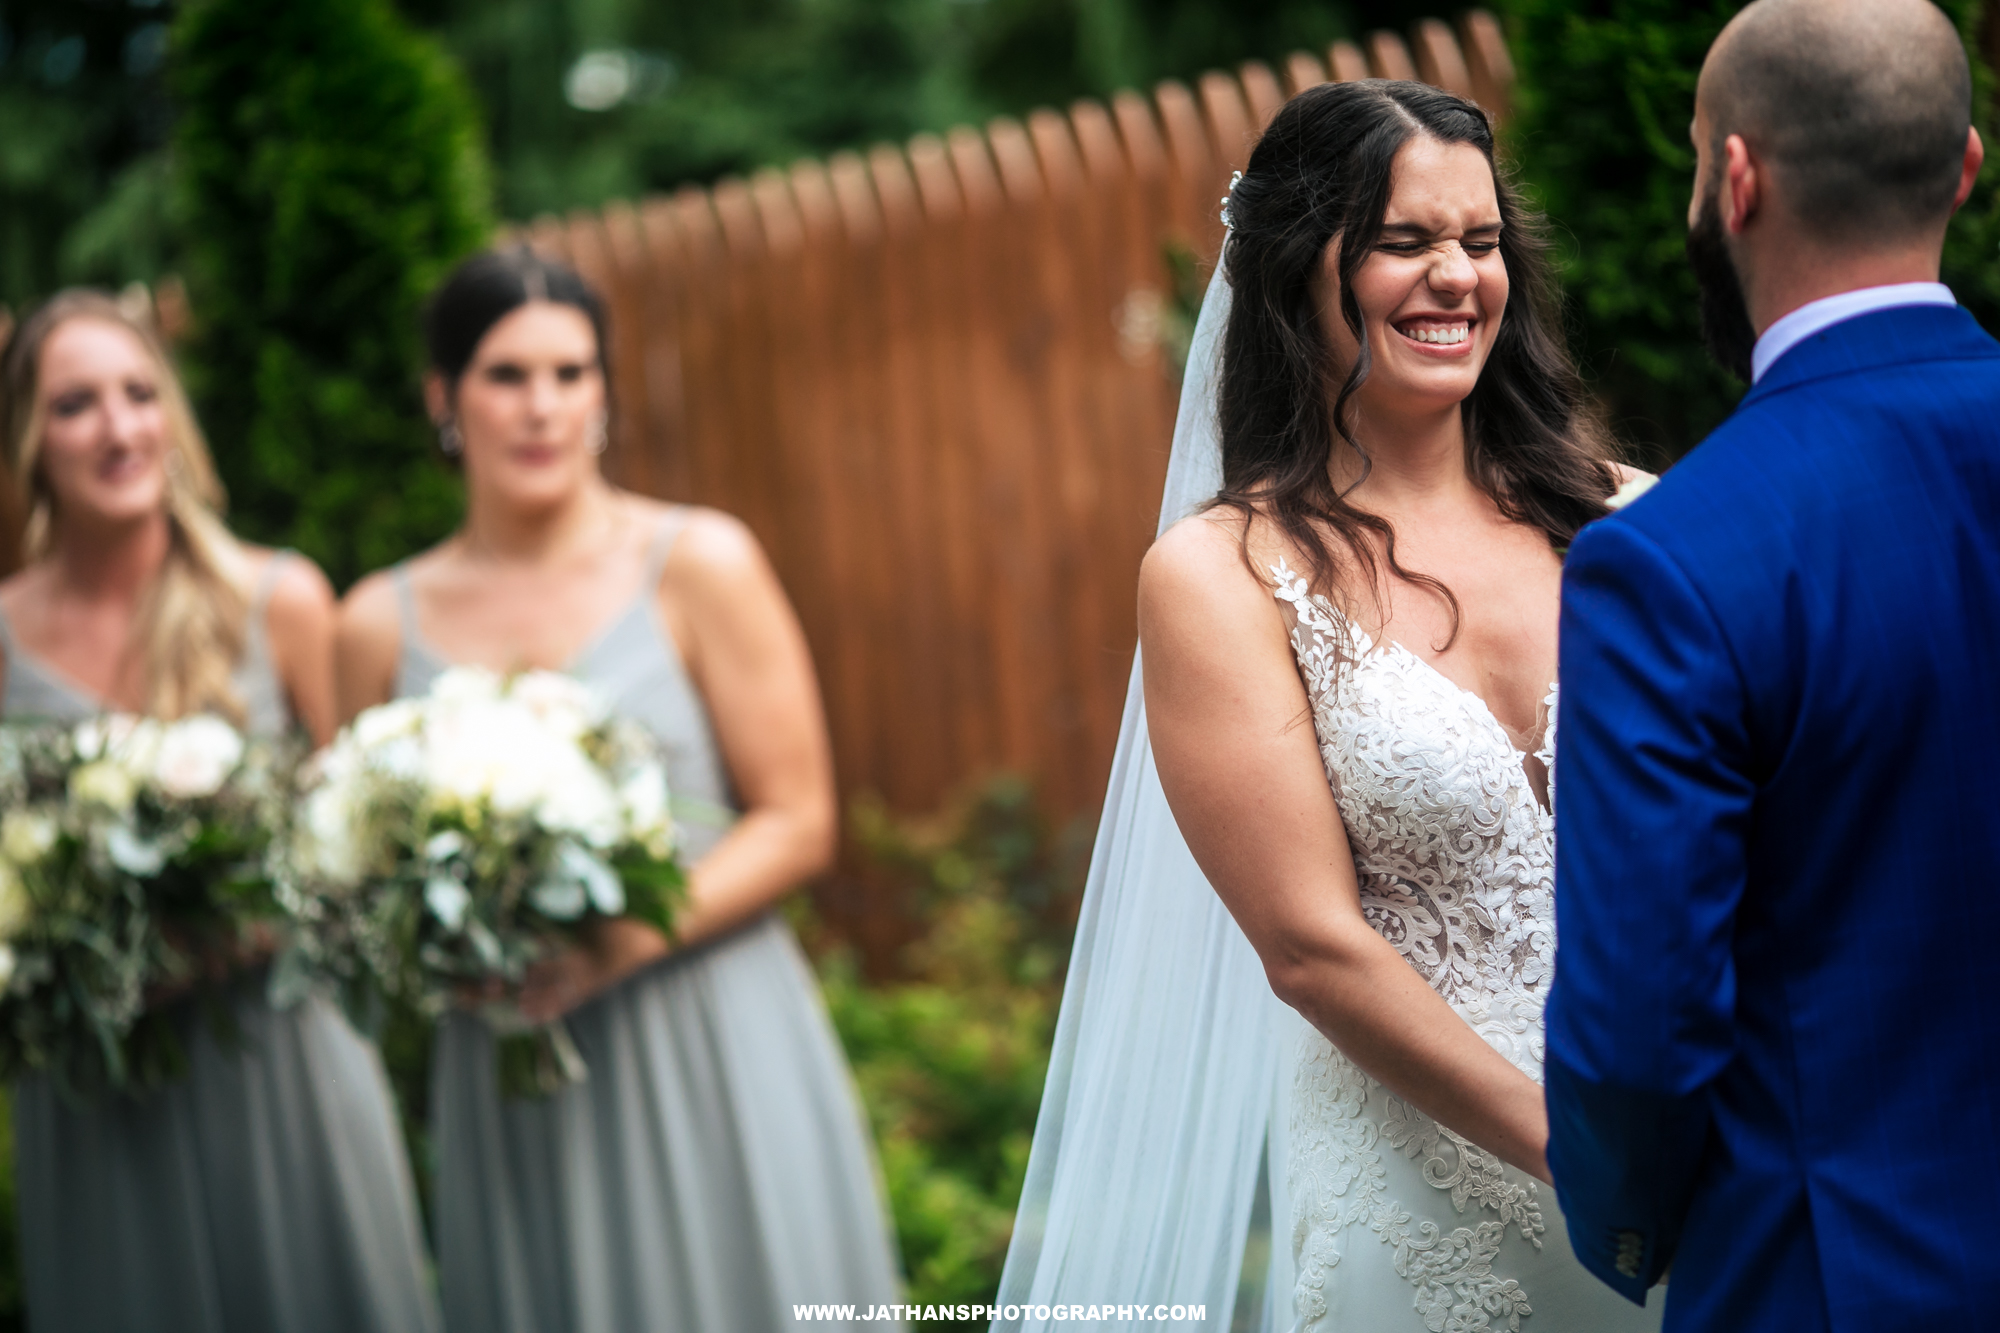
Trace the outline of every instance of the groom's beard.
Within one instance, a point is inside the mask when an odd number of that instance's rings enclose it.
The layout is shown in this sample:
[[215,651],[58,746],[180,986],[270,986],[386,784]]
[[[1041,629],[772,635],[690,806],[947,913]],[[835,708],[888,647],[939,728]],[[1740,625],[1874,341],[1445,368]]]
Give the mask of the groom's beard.
[[1703,339],[1711,355],[1720,365],[1746,383],[1752,379],[1752,357],[1757,335],[1749,316],[1740,278],[1727,251],[1716,191],[1711,191],[1688,235],[1685,249],[1700,290],[1700,310]]

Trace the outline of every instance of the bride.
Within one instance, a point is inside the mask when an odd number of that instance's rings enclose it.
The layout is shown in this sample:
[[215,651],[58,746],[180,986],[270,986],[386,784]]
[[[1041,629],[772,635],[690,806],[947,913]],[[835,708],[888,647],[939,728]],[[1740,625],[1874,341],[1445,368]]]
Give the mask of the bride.
[[[1226,1327],[1254,1209],[1273,1218],[1266,1326],[1347,1331],[1522,1329],[1587,1333],[1658,1327],[1575,1262],[1546,1176],[1541,1013],[1553,959],[1554,710],[1561,553],[1581,525],[1603,514],[1623,478],[1562,344],[1536,222],[1496,173],[1489,124],[1471,103],[1417,83],[1369,81],[1316,87],[1281,110],[1225,202],[1229,237],[1198,345],[1221,333],[1220,367],[1191,365],[1164,523],[1190,498],[1207,501],[1165,531],[1145,561],[1138,594],[1144,704],[1132,708],[1097,856],[1003,1301],[1100,1300],[1077,1283],[1104,1285],[1122,1299],[1207,1297],[1206,1318]],[[1121,1097],[1096,1066],[1115,1044],[1166,1051],[1169,1069]],[[1173,980],[1194,1002],[1146,1003],[1142,950],[1194,974]],[[1099,1154],[1155,1162],[1164,1180],[1129,1189]],[[1233,917],[1233,928],[1188,897],[1186,854]],[[1256,973],[1233,930],[1246,938],[1270,990],[1253,997]],[[1129,1131],[1161,1149],[1115,1145]]]

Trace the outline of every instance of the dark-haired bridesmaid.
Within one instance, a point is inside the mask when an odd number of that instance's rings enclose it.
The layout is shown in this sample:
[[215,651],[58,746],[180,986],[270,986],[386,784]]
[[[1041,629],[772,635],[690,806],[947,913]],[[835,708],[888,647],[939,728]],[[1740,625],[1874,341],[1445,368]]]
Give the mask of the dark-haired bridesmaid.
[[[437,1327],[406,1158],[380,1058],[323,997],[274,1011],[254,968],[227,995],[236,1033],[227,1043],[181,1005],[188,1075],[158,1092],[76,1106],[39,1075],[14,1084],[14,1125],[22,1262],[29,1325],[40,1333],[419,1333]],[[299,555],[254,548],[234,538],[217,515],[222,495],[204,442],[168,360],[148,329],[99,292],[61,293],[21,324],[0,359],[0,427],[25,533],[25,568],[0,584],[0,715],[76,721],[110,710],[172,718],[212,711],[262,736],[300,727],[322,742],[333,731],[332,594],[319,570]]]
[[673,943],[637,921],[603,922],[586,944],[545,964],[520,997],[530,1018],[566,1017],[590,1076],[543,1100],[502,1100],[491,1032],[479,1018],[456,1014],[440,1025],[433,1076],[437,1243],[446,1326],[462,1333],[604,1333],[648,1328],[757,1333],[792,1328],[794,1303],[872,1305],[898,1299],[891,1237],[858,1101],[807,965],[775,903],[830,860],[836,820],[828,742],[810,658],[791,606],[754,538],[732,517],[621,494],[599,472],[608,414],[603,306],[573,272],[520,250],[470,259],[436,293],[427,316],[430,400],[445,451],[462,461],[468,497],[465,526],[437,548],[359,583],[341,608],[337,653],[341,713],[423,691],[451,663],[567,670],[655,733],[665,750],[691,866],[690,898]]

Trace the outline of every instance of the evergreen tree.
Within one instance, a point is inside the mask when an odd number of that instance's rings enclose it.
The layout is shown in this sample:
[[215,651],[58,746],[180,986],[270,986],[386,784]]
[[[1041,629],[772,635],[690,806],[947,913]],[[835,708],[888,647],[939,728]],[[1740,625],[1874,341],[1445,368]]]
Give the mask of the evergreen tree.
[[[1663,465],[1692,447],[1731,410],[1745,387],[1714,365],[1700,341],[1696,285],[1683,255],[1687,210],[1693,186],[1695,154],[1688,136],[1699,70],[1710,43],[1743,3],[1732,0],[1501,0],[1520,81],[1520,114],[1511,136],[1511,150],[1532,190],[1554,221],[1574,340],[1620,434],[1640,447],[1653,466]],[[2000,165],[1990,160],[1973,198],[1953,222],[1943,278],[1990,330],[2000,331],[2000,224],[1995,187]],[[1945,0],[1974,58],[1976,124],[1993,144],[1992,73],[1980,54],[1982,0]]]
[[410,29],[386,0],[196,0],[175,21],[172,85],[182,111],[172,147],[185,201],[186,274],[197,325],[188,363],[192,386],[234,503],[234,520],[248,536],[295,546],[320,562],[341,585],[442,536],[457,520],[458,489],[438,459],[421,403],[419,315],[422,301],[450,264],[484,242],[490,227],[478,117],[457,70],[430,39]]

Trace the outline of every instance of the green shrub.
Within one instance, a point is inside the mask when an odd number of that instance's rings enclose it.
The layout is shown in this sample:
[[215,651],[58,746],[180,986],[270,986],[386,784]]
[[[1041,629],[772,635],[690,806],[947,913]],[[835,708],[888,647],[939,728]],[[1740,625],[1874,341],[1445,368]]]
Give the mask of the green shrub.
[[[1742,6],[1734,0],[1501,0],[1520,80],[1519,111],[1508,145],[1532,192],[1554,220],[1573,339],[1619,430],[1656,466],[1685,453],[1731,410],[1744,388],[1710,361],[1700,341],[1696,287],[1682,250],[1695,160],[1688,134],[1700,65],[1717,32]],[[1996,166],[1988,165],[1974,198],[1953,224],[1944,278],[1989,329],[2000,329],[2000,270],[1995,263],[2000,221],[1996,214]],[[1947,0],[1943,7],[1958,21],[1974,58],[1979,123],[1992,144],[1992,77],[1977,53],[1982,0]]]
[[481,244],[491,230],[477,116],[457,70],[432,42],[409,28],[386,0],[198,0],[184,8],[173,29],[172,86],[182,109],[173,152],[185,203],[186,274],[198,328],[188,359],[191,384],[235,504],[234,520],[249,536],[293,545],[317,559],[340,584],[440,537],[457,521],[458,487],[434,455],[419,393],[421,301],[450,264]]

